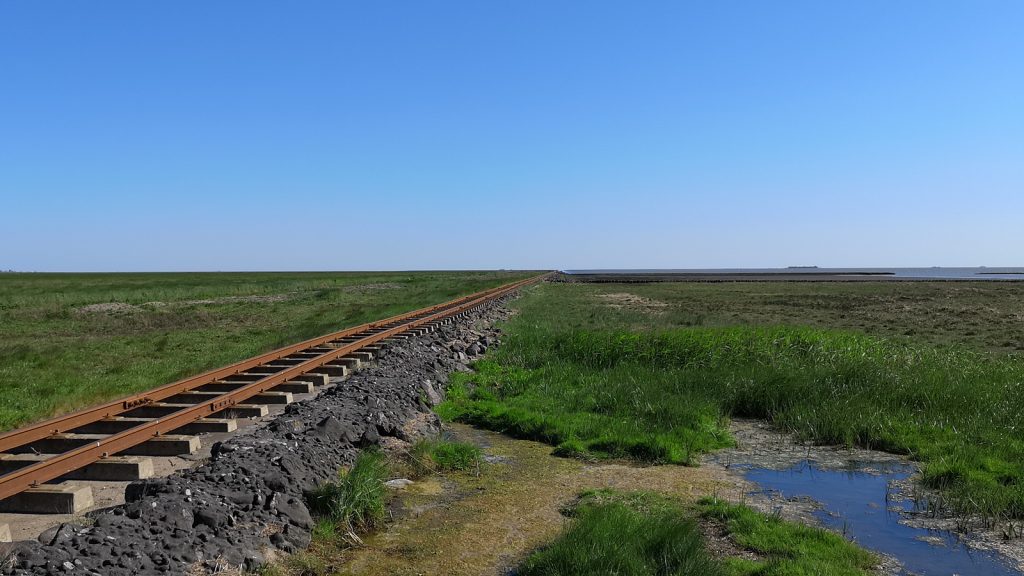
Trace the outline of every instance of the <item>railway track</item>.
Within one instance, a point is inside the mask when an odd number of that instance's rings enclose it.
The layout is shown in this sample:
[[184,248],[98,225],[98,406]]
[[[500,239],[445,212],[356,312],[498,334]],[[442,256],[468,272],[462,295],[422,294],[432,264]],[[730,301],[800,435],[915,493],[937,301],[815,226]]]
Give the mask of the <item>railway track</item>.
[[310,392],[333,376],[343,376],[354,366],[373,357],[388,341],[427,332],[475,308],[546,277],[542,275],[476,293],[452,301],[318,337],[144,392],[38,423],[0,435],[0,509],[10,512],[61,513],[77,512],[51,483],[57,479],[132,480],[139,474],[139,455],[166,456],[189,454],[199,448],[199,432],[233,432],[235,418],[266,415],[268,405],[291,403],[293,393]]

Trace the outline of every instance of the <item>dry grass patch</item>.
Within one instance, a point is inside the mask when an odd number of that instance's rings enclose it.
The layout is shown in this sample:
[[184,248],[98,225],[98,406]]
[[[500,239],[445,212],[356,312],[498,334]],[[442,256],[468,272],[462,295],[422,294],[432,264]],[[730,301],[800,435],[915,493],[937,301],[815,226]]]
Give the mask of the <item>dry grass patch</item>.
[[598,294],[597,297],[604,302],[605,306],[615,309],[631,309],[651,313],[661,313],[669,306],[668,303],[630,293],[622,292],[610,293]]

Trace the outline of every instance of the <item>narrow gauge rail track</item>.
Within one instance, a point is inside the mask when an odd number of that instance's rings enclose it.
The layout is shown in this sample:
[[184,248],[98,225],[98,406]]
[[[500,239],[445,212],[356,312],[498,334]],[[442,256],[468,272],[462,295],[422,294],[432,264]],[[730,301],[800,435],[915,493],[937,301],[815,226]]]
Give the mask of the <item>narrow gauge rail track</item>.
[[[250,407],[242,403],[258,396],[273,398],[274,391],[309,376],[325,381],[324,372],[345,373],[345,365],[337,363],[358,351],[393,338],[431,329],[474,308],[540,280],[547,275],[540,275],[437,305],[382,320],[353,327],[282,348],[233,364],[131,396],[45,421],[0,435],[0,459],[17,454],[31,454],[35,456],[20,461],[15,469],[0,475],[0,501],[91,465],[178,431],[201,429],[203,423],[216,424],[216,416]],[[69,449],[53,449],[56,445]]]

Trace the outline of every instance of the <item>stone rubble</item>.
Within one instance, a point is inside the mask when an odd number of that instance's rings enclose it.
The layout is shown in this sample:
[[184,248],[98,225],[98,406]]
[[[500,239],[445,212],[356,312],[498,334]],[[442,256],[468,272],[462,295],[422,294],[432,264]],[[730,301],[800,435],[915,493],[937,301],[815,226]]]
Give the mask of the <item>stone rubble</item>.
[[469,370],[467,363],[498,343],[498,331],[490,326],[508,315],[501,302],[493,302],[470,312],[466,317],[429,334],[388,345],[374,363],[312,399],[290,405],[272,421],[213,446],[211,459],[199,467],[183,470],[169,477],[135,482],[128,486],[124,505],[89,513],[90,526],[63,524],[46,531],[34,542],[15,542],[0,573],[19,575],[70,574],[111,576],[212,573],[230,568],[253,570],[282,552],[292,553],[309,545],[314,521],[305,503],[305,493],[337,475],[339,468],[351,464],[360,449],[396,439],[410,441],[412,435],[439,431],[439,421],[430,408],[442,400],[449,373]]

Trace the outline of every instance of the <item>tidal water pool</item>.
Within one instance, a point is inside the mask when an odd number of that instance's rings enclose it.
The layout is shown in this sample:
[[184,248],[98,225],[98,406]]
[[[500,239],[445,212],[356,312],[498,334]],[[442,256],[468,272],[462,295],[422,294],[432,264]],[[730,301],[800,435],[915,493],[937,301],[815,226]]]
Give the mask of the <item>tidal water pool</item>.
[[844,470],[824,469],[812,460],[803,460],[788,469],[778,470],[739,465],[747,479],[757,484],[761,490],[788,498],[809,497],[822,506],[814,513],[823,523],[864,547],[893,557],[903,564],[903,575],[930,576],[1019,576],[1023,574],[997,553],[970,548],[948,531],[918,528],[900,523],[900,512],[914,509],[913,501],[892,497],[892,482],[908,479],[915,472],[911,466],[892,462],[854,462]]

